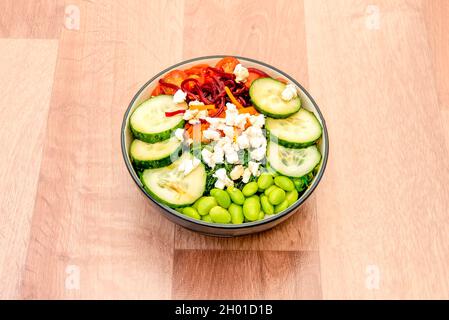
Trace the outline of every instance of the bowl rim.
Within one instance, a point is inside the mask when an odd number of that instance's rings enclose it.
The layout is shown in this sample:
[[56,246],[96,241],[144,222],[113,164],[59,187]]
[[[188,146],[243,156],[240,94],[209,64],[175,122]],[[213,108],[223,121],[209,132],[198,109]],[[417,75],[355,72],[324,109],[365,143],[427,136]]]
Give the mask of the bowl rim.
[[[281,70],[266,63],[254,59],[236,55],[208,55],[184,60],[166,68],[159,72],[144,84],[133,97],[127,108],[123,118],[121,129],[121,147],[122,153],[127,169],[134,181],[145,196],[163,210],[185,221],[206,227],[216,229],[246,229],[271,223],[276,220],[280,219],[296,209],[304,203],[317,187],[322,178],[326,168],[329,152],[329,140],[327,127],[323,116],[316,102],[305,88],[296,80]],[[128,116],[133,105],[140,95],[152,82],[171,70],[183,65],[200,60],[223,58],[231,56],[243,61],[247,61],[264,66],[277,72],[285,77],[301,89],[315,107],[316,111],[320,118],[323,129],[323,135],[325,138],[324,153],[322,156],[322,164],[314,182],[301,196],[293,205],[280,213],[268,218],[261,220],[239,224],[232,224],[210,223],[191,218],[155,200],[145,189],[142,183],[135,172],[131,162],[130,162],[127,154],[125,138],[125,133]]]

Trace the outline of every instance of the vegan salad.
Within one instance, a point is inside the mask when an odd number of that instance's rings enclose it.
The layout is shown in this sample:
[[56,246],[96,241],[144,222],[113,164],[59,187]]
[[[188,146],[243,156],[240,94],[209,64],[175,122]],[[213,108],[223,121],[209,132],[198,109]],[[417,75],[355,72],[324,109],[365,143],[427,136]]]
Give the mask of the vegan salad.
[[129,118],[130,128],[134,138],[130,146],[130,156],[134,167],[147,191],[154,199],[192,218],[212,223],[227,223],[238,224],[260,220],[278,214],[294,204],[309,186],[320,165],[321,157],[317,144],[322,134],[322,126],[313,113],[303,108],[296,86],[281,78],[276,79],[259,69],[243,66],[236,57],[225,57],[213,66],[206,64],[195,65],[185,70],[172,70],[159,80],[149,99],[138,106]]

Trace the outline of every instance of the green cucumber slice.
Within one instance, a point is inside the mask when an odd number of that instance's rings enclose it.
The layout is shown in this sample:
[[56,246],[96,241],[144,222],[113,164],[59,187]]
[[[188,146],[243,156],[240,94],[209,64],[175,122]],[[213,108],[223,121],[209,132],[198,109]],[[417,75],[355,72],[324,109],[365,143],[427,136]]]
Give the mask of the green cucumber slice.
[[165,112],[188,108],[186,103],[181,103],[177,104],[173,102],[173,96],[169,95],[160,95],[151,98],[140,104],[130,117],[130,127],[133,134],[136,138],[145,142],[153,143],[165,140],[170,138],[172,132],[178,128],[182,128],[184,125],[183,115],[181,114],[169,117],[165,116]]
[[204,166],[201,162],[193,171],[186,175],[178,168],[184,160],[191,161],[194,157],[189,153],[184,153],[180,158],[168,166],[160,168],[144,170],[141,176],[141,180],[147,192],[158,201],[171,207],[181,207],[191,205],[202,196],[205,190],[206,182],[206,171]]
[[302,148],[313,144],[322,136],[322,129],[321,125],[313,113],[302,108],[297,112],[289,117],[284,119],[279,119],[267,118],[265,125],[270,135],[270,139],[272,139],[279,144],[291,148]]
[[283,175],[291,177],[301,177],[313,171],[316,166],[321,162],[321,155],[316,145],[314,145],[304,148],[297,149],[291,148],[287,148],[270,141],[267,148],[267,160],[271,168]]
[[255,108],[260,112],[272,118],[286,118],[295,113],[301,108],[301,102],[299,97],[295,97],[289,101],[284,101],[281,97],[282,92],[286,86],[283,82],[270,78],[260,78],[254,81],[253,81],[250,87],[249,94]]
[[169,165],[175,160],[177,159],[179,154],[181,150],[182,142],[175,137],[171,137],[171,138],[163,141],[151,144],[137,139],[133,140],[130,147],[130,155],[133,162],[136,166],[143,169],[150,168],[157,168]]

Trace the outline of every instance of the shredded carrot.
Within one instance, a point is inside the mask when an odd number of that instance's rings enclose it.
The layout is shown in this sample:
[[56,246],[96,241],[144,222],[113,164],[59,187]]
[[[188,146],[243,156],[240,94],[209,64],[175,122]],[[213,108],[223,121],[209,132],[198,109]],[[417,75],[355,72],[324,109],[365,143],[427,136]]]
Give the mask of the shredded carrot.
[[226,85],[224,88],[228,96],[233,104],[239,109],[243,108],[243,107],[237,100],[234,96],[230,90]]
[[259,114],[256,109],[252,106],[248,107],[242,108],[237,111],[240,113],[248,113],[252,115],[257,115]]
[[190,109],[203,110],[211,110],[215,109],[215,105],[211,104],[209,105],[192,105],[188,108]]

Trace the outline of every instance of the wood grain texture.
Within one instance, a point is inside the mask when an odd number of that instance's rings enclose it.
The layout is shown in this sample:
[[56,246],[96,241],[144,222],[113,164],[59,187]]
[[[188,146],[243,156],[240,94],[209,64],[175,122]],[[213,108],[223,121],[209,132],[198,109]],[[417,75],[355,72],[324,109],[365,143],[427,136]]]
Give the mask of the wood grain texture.
[[64,10],[63,1],[57,0],[2,0],[0,3],[0,38],[58,38],[64,19]]
[[[152,39],[151,34],[138,32],[146,24],[149,29],[159,28],[163,34],[181,37],[172,26],[182,15],[182,6],[174,2],[146,6],[136,1],[123,5],[108,1],[80,4],[84,28],[78,32],[62,31],[59,55],[45,146],[31,233],[31,238],[21,294],[26,298],[170,298],[173,246],[173,225],[164,219],[144,198],[130,180],[121,155],[119,141],[122,115],[132,95],[140,85],[137,81],[147,79],[160,68],[161,63],[168,64],[180,59],[181,47],[172,47],[170,41],[156,48],[148,45]],[[79,275],[79,286],[65,283],[74,275],[72,269]],[[160,61],[147,58],[158,55],[158,50],[171,53],[160,57]],[[161,14],[170,11],[170,16]]]
[[0,293],[0,298],[19,298],[19,286],[28,247],[29,236],[41,161],[41,157],[49,106],[58,46],[57,41],[51,40],[9,40],[1,39],[0,44],[0,69],[3,75],[0,79],[0,86],[2,90],[0,97],[0,117],[1,121],[0,132],[0,147],[2,154],[0,165],[0,231]]
[[[331,143],[331,149],[327,172],[316,197],[320,240],[321,274],[324,298],[447,298],[449,291],[449,245],[448,241],[449,209],[449,167],[447,161],[448,150],[444,142],[444,131],[431,64],[431,57],[422,16],[421,1],[376,1],[379,11],[380,25],[378,29],[367,28],[365,10],[372,1],[306,1],[306,14],[308,57],[311,89],[326,115]],[[378,290],[367,285],[373,265],[379,272]]]
[[[449,148],[449,93],[448,0],[341,0],[229,1],[215,0],[133,1],[81,0],[0,0],[0,60],[1,80],[0,142],[2,159],[0,166],[0,298],[51,299],[121,298],[206,299],[368,298],[449,298],[449,167],[447,159]],[[210,238],[189,232],[164,219],[135,186],[124,165],[120,148],[120,127],[124,111],[137,89],[157,72],[181,60],[211,54],[236,54],[264,61],[289,73],[308,89],[324,113],[330,134],[330,156],[326,173],[316,192],[294,217],[274,229],[261,234],[233,239]],[[65,27],[65,7],[72,4],[80,8],[80,31]]]
[[[233,1],[190,1],[185,10],[184,27],[184,57],[189,58],[202,55],[227,53],[256,58],[287,71],[306,87],[308,82],[304,16],[303,2],[299,1],[255,1]],[[317,250],[317,233],[315,209],[315,200],[312,196],[295,216],[276,228],[260,235],[251,236],[232,239],[221,239],[202,236],[179,227],[176,230],[176,248],[200,249],[265,250]],[[292,42],[295,43],[295,50],[288,50]],[[217,15],[211,15],[210,12],[221,12]],[[282,24],[272,22],[282,20]],[[227,26],[224,30],[223,25]]]
[[294,299],[321,299],[321,293],[319,267],[319,256],[316,251],[302,252],[264,251],[240,251],[176,250],[174,262],[173,299]]

